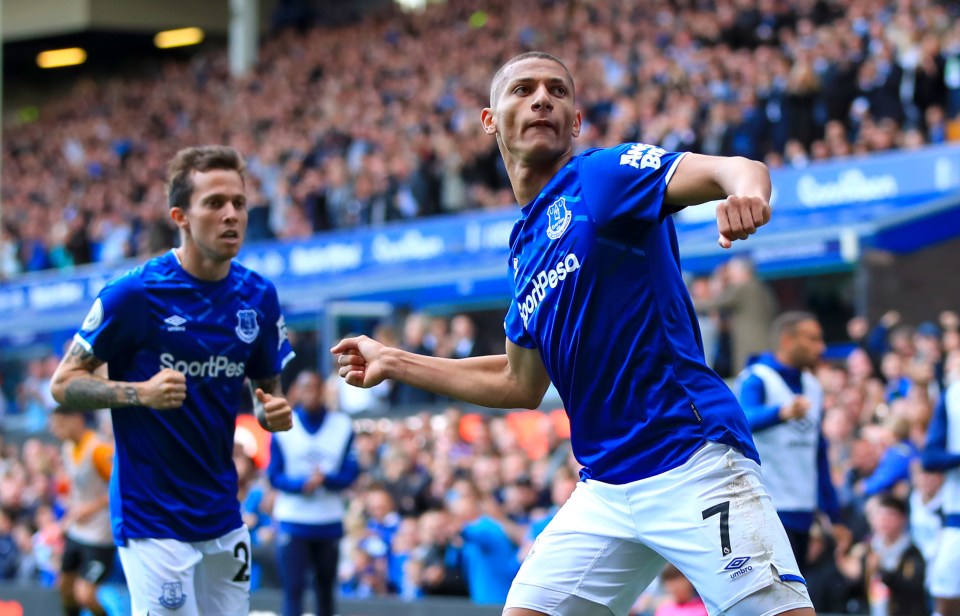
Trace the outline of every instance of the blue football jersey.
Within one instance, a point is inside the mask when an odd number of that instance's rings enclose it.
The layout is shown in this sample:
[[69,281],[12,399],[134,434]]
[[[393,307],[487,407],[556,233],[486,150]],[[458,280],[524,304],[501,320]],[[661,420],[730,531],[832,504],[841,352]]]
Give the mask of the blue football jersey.
[[171,538],[183,541],[201,541],[221,536],[242,525],[237,497],[238,479],[232,458],[237,411],[245,394],[244,377],[267,378],[277,375],[292,355],[274,284],[234,262],[227,277],[219,281],[202,281],[185,272],[173,251],[151,260],[104,286],[74,340],[108,364],[110,380],[144,382],[166,367],[186,374],[186,398],[182,408],[160,411],[143,407],[117,408],[111,411],[116,442],[115,460],[110,489],[110,506],[115,542],[120,545],[133,538]]
[[512,343],[538,351],[570,417],[572,449],[583,468],[581,476],[618,484],[649,477],[679,466],[709,440],[729,444],[759,463],[744,412],[724,381],[705,364],[697,317],[681,274],[674,222],[662,206],[667,185],[683,155],[645,144],[625,144],[614,148],[588,150],[573,158],[522,211],[511,235],[510,272],[514,282],[514,300],[505,318],[505,331]]

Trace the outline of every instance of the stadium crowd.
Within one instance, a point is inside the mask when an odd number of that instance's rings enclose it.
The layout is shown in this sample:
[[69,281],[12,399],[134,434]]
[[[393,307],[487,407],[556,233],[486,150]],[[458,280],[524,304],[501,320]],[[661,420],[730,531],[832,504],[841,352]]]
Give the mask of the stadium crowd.
[[[499,603],[534,538],[575,487],[579,468],[569,451],[568,430],[560,412],[468,413],[439,399],[417,398],[388,384],[360,399],[334,375],[328,378],[324,393],[327,409],[351,412],[357,435],[353,445],[362,474],[348,491],[338,582],[340,596],[358,598],[391,595],[410,600],[425,596],[464,596],[481,603]],[[820,613],[851,614],[876,613],[877,601],[901,600],[904,591],[925,615],[923,563],[931,560],[938,546],[940,475],[923,471],[919,463],[933,406],[947,385],[960,379],[960,318],[952,311],[917,325],[904,323],[896,312],[888,312],[874,325],[859,316],[848,322],[849,350],[841,359],[822,361],[815,373],[825,392],[823,431],[828,442],[832,479],[840,497],[842,523],[852,532],[834,537],[829,519],[817,519],[804,572]],[[54,585],[63,543],[58,521],[63,512],[63,468],[58,445],[40,437],[0,444],[0,579]],[[261,455],[249,440],[238,439],[235,453],[244,517],[254,536],[254,587],[277,586],[276,523],[270,518],[274,496]],[[469,355],[480,342],[469,317],[433,318],[413,314],[399,327],[401,345],[444,356]],[[698,600],[681,574],[670,568],[638,601],[635,614],[697,613]],[[888,540],[902,549],[911,543],[922,558],[909,574],[893,568],[901,584],[877,576],[877,563],[888,563],[884,548]],[[21,396],[42,394],[43,372],[24,378]],[[97,416],[97,428],[109,438],[109,415]],[[299,395],[294,381],[289,396],[295,404]],[[383,326],[377,335],[390,337],[392,330]],[[384,413],[402,407],[410,413]]]
[[[674,150],[745,156],[779,167],[960,139],[960,16],[955,3],[926,0],[753,0],[656,2],[491,0],[481,12],[467,0],[450,0],[417,13],[388,12],[343,28],[284,29],[264,41],[257,70],[239,81],[229,78],[225,54],[206,50],[185,63],[165,63],[152,76],[79,82],[67,97],[43,106],[35,120],[4,125],[2,195],[5,205],[0,280],[27,272],[157,254],[176,241],[162,190],[163,162],[185,143],[227,142],[248,155],[251,215],[248,239],[297,239],[319,232],[480,208],[510,207],[513,199],[495,146],[478,125],[493,68],[517,51],[538,47],[560,56],[578,79],[586,124],[578,148],[644,140]],[[354,416],[360,477],[348,490],[338,585],[342,597],[460,595],[481,603],[498,603],[537,534],[576,485],[578,469],[559,413],[472,414],[417,389],[386,383],[369,391],[350,388],[331,375],[326,384],[326,406]],[[925,609],[923,576],[880,579],[875,572],[894,558],[883,546],[913,544],[928,563],[937,549],[939,476],[918,465],[932,408],[947,385],[960,379],[960,317],[949,311],[921,324],[907,324],[891,311],[875,324],[857,316],[848,323],[849,353],[821,362],[816,374],[825,392],[823,428],[848,537],[822,518],[812,536],[805,575],[821,613],[869,613],[894,593]],[[16,426],[38,435],[14,442],[0,433],[0,579],[52,587],[59,576],[66,488],[61,450],[43,431],[53,406],[49,380],[59,360],[56,353],[30,361],[21,378],[0,388],[0,427]],[[692,281],[709,362],[726,377],[735,377],[748,355],[768,348],[767,329],[776,312],[740,314],[736,297],[766,295],[748,266],[733,261],[714,279]],[[248,440],[239,440],[235,453],[245,520],[254,538],[254,587],[277,586],[275,496],[261,455]],[[503,332],[480,332],[470,317],[434,318],[413,314],[396,327],[381,324],[374,337],[425,354],[464,358],[495,348]],[[699,600],[679,572],[669,568],[636,605],[635,614],[694,614]],[[111,437],[108,413],[90,418],[104,437]],[[317,363],[304,353],[291,367],[303,371]],[[299,398],[292,373],[283,375],[293,403]]]
[[742,155],[778,166],[801,167],[815,161],[960,139],[960,26],[956,3],[939,0],[738,0],[657,2],[490,0],[483,11],[467,0],[450,0],[411,14],[392,9],[347,26],[280,30],[262,42],[258,67],[245,78],[231,80],[224,51],[201,51],[188,62],[166,62],[147,75],[77,83],[70,93],[42,106],[35,120],[5,123],[3,151],[3,270],[0,276],[156,254],[176,241],[161,189],[164,162],[185,143],[229,143],[250,157],[250,239],[306,237],[317,231],[379,225],[389,221],[513,203],[494,142],[482,133],[478,113],[487,103],[490,74],[506,58],[531,47],[546,50],[564,59],[580,83],[579,104],[586,116],[579,149],[634,140],[709,154]]

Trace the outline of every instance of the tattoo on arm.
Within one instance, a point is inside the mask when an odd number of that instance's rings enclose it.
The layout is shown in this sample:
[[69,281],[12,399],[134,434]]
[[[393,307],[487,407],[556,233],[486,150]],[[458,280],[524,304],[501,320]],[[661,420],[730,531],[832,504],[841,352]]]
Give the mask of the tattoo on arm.
[[91,374],[75,376],[67,384],[64,391],[66,404],[76,408],[85,409],[112,408],[130,406],[143,406],[133,385],[111,382],[92,373],[105,363],[77,342],[73,342],[64,361],[70,368]]
[[112,408],[131,406],[142,406],[135,388],[131,385],[114,383],[92,376],[88,378],[80,377],[70,380],[65,389],[65,400],[68,405],[83,409]]
[[67,356],[67,362],[80,369],[91,372],[97,369],[104,362],[95,357],[91,352],[78,343],[74,341],[68,351]]

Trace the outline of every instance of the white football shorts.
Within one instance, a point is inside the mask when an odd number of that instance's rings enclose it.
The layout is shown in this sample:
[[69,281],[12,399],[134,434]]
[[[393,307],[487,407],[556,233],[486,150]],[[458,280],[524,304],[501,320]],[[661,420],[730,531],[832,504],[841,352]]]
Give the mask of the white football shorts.
[[505,607],[527,608],[553,616],[626,616],[638,596],[656,577],[669,560],[694,584],[712,615],[763,616],[812,605],[784,529],[761,482],[760,467],[737,450],[724,444],[708,443],[683,465],[662,474],[623,485],[612,485],[593,480],[582,481],[536,541],[512,584]]
[[131,598],[133,616],[207,616],[245,616],[249,613],[250,593],[250,535],[245,525],[216,539],[191,543],[170,539],[131,539],[119,552]]

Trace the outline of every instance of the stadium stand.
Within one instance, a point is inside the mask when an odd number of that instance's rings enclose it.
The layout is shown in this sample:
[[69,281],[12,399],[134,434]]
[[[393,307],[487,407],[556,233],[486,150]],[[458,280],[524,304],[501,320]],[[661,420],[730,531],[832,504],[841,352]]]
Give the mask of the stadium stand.
[[[406,220],[413,244],[439,227],[490,224],[494,239],[515,206],[493,143],[480,134],[478,121],[493,68],[516,51],[542,47],[566,59],[579,80],[586,123],[581,149],[637,140],[713,154],[738,154],[764,160],[779,173],[778,191],[822,170],[854,165],[935,169],[941,159],[955,160],[960,131],[960,15],[954,2],[740,0],[712,2],[489,0],[480,11],[472,1],[450,0],[417,13],[389,11],[346,26],[280,30],[265,40],[255,73],[237,82],[229,79],[224,51],[214,49],[133,78],[78,82],[62,99],[43,105],[36,120],[4,123],[2,191],[6,290],[29,289],[30,272],[83,272],[79,303],[86,310],[88,289],[129,259],[162,253],[175,242],[162,190],[163,162],[186,142],[228,142],[249,154],[252,193],[249,237],[267,248],[251,253],[267,268],[274,253],[289,267],[292,247],[377,242],[375,233]],[[435,403],[403,406],[390,386],[360,396],[332,378],[327,385],[328,407],[354,414],[362,476],[350,493],[339,579],[341,597],[358,603],[383,596],[412,605],[433,597],[470,597],[459,531],[470,523],[452,503],[463,493],[476,494],[489,518],[516,542],[518,558],[555,504],[557,478],[577,477],[561,410],[548,409],[502,414]],[[960,322],[955,311],[931,312],[909,320],[883,306],[868,306],[873,322],[856,316],[816,374],[826,393],[824,430],[831,449],[831,468],[854,544],[837,546],[827,528],[811,546],[811,589],[821,613],[854,614],[869,609],[868,580],[852,575],[844,559],[871,533],[867,514],[881,496],[892,493],[913,502],[911,537],[928,559],[936,544],[937,479],[922,475],[911,453],[907,475],[888,475],[890,454],[906,442],[922,449],[933,406],[947,385],[960,377]],[[50,332],[18,360],[0,358],[0,578],[29,588],[52,586],[62,551],[62,460],[43,427],[53,407],[48,384],[73,316],[59,322],[51,305]],[[253,581],[261,589],[276,588],[275,537],[262,440],[241,437],[234,457],[244,471],[241,498],[258,543]],[[474,332],[459,318],[413,316],[424,321],[420,347],[443,357],[496,348],[502,341],[496,318],[478,322]],[[888,200],[863,198],[877,209],[846,208],[814,219],[783,217],[791,223],[840,228],[899,212]],[[897,202],[927,205],[950,194],[949,211],[956,219],[956,168],[947,168],[944,184],[926,180]],[[719,297],[728,283],[714,253],[700,259],[694,250],[689,268],[702,276],[702,298]],[[480,280],[443,298],[466,304],[471,295],[503,301],[502,290]],[[293,333],[304,367],[320,364],[317,333]],[[4,345],[16,345],[17,314],[36,320],[24,305],[7,304],[0,286],[0,305],[9,310]],[[703,314],[704,328],[716,333],[718,357],[723,361],[726,314]],[[391,287],[364,297],[400,304],[417,303],[411,290]],[[639,600],[635,614],[654,614],[666,592],[654,586]],[[399,336],[407,321],[396,316],[377,320],[380,337]],[[503,277],[501,253],[493,253],[490,280]],[[122,592],[103,603],[122,613]],[[317,306],[302,298],[301,314],[316,313]],[[109,438],[109,417],[101,417],[97,428]],[[932,306],[958,299],[918,298]],[[802,271],[837,268],[818,263]],[[449,260],[441,251],[431,265]],[[119,577],[107,593],[123,588]],[[689,220],[692,233],[705,228]]]
[[904,5],[880,0],[784,2],[678,3],[672,11],[651,0],[624,5],[611,1],[575,3],[494,0],[475,12],[472,3],[457,0],[430,6],[424,13],[386,12],[347,27],[281,31],[264,42],[256,71],[237,83],[230,81],[224,50],[209,50],[186,62],[168,62],[153,74],[98,83],[81,79],[67,95],[42,107],[36,121],[6,124],[3,153],[4,231],[11,254],[5,275],[155,254],[171,246],[174,238],[159,189],[163,162],[185,142],[227,142],[249,154],[255,194],[250,237],[296,239],[324,230],[376,226],[392,221],[459,211],[508,207],[513,202],[493,143],[482,135],[476,118],[487,103],[490,72],[516,50],[547,47],[566,60],[579,81],[587,129],[577,143],[581,149],[630,141],[657,143],[670,150],[692,149],[710,154],[738,154],[767,161],[771,167],[801,168],[814,161],[940,143],[960,137],[960,29],[951,2],[926,2]]

